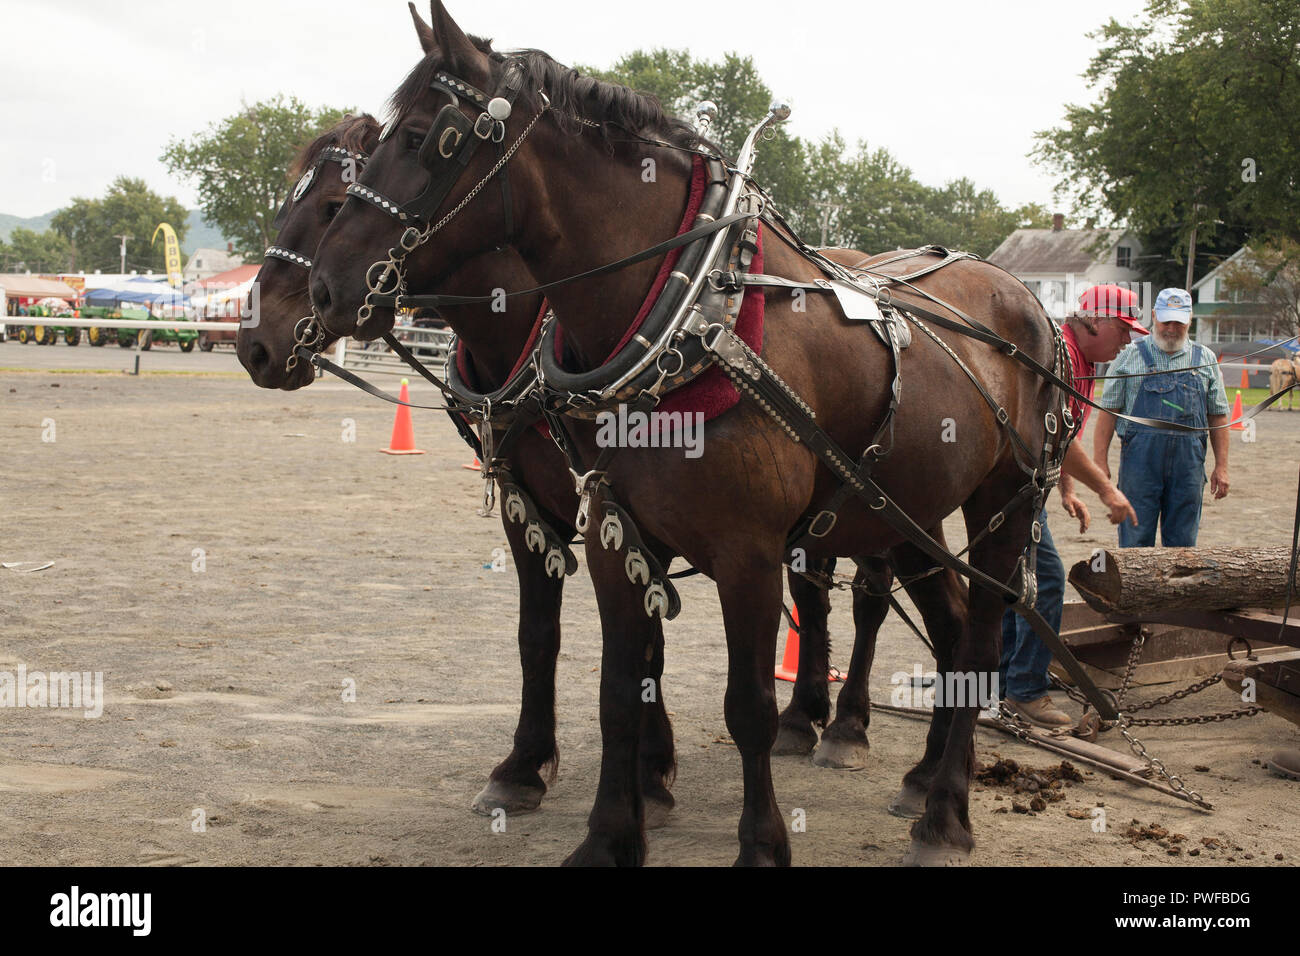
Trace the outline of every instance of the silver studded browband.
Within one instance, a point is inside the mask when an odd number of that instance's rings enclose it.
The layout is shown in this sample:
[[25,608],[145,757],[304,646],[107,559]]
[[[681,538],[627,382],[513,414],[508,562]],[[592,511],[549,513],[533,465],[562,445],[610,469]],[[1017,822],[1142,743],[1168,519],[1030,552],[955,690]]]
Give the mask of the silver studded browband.
[[313,263],[311,259],[291,250],[273,244],[264,251],[264,258],[277,258],[308,269],[312,269]]

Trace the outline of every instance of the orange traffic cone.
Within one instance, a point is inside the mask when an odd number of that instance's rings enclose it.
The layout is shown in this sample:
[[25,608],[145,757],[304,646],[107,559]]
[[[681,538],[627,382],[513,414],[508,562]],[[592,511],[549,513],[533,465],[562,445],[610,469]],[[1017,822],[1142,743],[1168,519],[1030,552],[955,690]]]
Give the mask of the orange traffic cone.
[[481,464],[477,456],[474,459],[472,464],[464,464],[461,466],[463,469],[475,471],[481,471]]
[[775,670],[776,679],[794,682],[797,676],[799,653],[799,635],[797,630],[799,619],[797,606],[792,606],[791,611],[792,626],[788,630],[782,662]]
[[[397,406],[392,434],[390,441],[390,447],[380,450],[385,453],[395,455],[412,455],[425,454],[425,451],[416,449],[410,409],[407,405],[403,404]],[[403,377],[398,398],[404,403],[409,401],[408,394],[408,380]]]
[[[792,606],[791,611],[792,626],[788,630],[783,657],[781,663],[775,670],[776,679],[793,682],[797,677],[800,647],[798,630],[799,618],[797,606]],[[832,667],[826,679],[832,682],[845,680],[844,674]]]
[[1244,390],[1250,388],[1249,381],[1249,370],[1243,368],[1241,378],[1240,388]]
[[1243,411],[1241,392],[1237,391],[1233,409],[1232,408],[1229,430],[1244,430],[1244,424],[1242,423]]

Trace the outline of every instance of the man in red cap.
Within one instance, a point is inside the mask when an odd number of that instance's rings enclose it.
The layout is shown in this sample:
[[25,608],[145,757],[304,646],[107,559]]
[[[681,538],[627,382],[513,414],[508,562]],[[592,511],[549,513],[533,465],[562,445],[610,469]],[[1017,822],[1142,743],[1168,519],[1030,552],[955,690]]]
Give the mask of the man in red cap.
[[[1062,330],[1076,389],[1091,400],[1096,363],[1112,361],[1130,341],[1130,332],[1147,333],[1137,321],[1137,297],[1132,291],[1111,285],[1091,287],[1082,294],[1077,312],[1066,319]],[[1047,692],[1051,653],[1023,618],[1009,610],[1003,617],[1000,674],[1004,708],[1039,726],[1053,729],[1069,727],[1074,720],[1055,706]],[[1087,454],[1078,441],[1072,441],[1062,464],[1060,487],[1063,509],[1080,523],[1080,532],[1086,531],[1091,517],[1085,504],[1075,494],[1076,479],[1098,494],[1113,524],[1138,520],[1127,498]],[[1058,632],[1063,614],[1065,569],[1047,527],[1047,515],[1045,507],[1038,519],[1041,538],[1037,548],[1036,567],[1038,589],[1035,609]],[[1071,396],[1068,402],[1076,435],[1082,432],[1091,407]]]

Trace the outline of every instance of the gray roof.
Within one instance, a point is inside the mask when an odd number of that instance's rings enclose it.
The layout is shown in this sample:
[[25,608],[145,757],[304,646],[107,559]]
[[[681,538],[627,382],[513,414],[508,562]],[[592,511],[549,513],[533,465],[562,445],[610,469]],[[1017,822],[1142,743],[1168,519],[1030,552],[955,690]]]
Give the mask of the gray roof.
[[[1108,254],[1109,250],[1124,236],[1127,230],[1119,229],[1017,229],[987,258],[991,262],[1014,274],[1043,273],[1082,273]],[[1095,254],[1088,251],[1099,239],[1101,244]]]

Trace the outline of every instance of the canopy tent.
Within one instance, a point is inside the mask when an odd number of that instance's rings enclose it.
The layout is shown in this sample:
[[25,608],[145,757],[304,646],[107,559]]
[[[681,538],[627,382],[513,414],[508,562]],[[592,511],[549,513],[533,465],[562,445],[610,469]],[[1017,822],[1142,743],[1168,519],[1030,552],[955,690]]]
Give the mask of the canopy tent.
[[199,282],[200,289],[193,297],[193,303],[202,315],[212,318],[236,317],[247,300],[261,265],[251,264],[211,276]]
[[71,300],[75,300],[78,296],[77,291],[63,282],[25,274],[0,274],[0,286],[8,298],[30,298],[37,299],[49,297]]
[[159,283],[150,283],[156,288],[110,289],[93,289],[86,292],[84,298],[84,305],[99,307],[110,307],[123,303],[145,304],[152,306],[176,306],[183,307],[189,305],[190,300],[182,293]]

